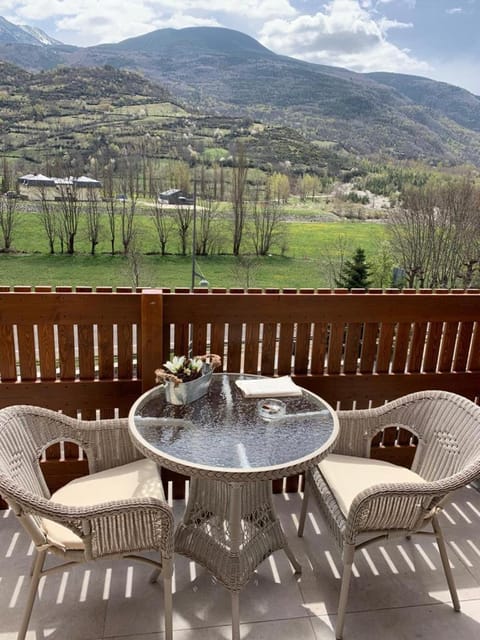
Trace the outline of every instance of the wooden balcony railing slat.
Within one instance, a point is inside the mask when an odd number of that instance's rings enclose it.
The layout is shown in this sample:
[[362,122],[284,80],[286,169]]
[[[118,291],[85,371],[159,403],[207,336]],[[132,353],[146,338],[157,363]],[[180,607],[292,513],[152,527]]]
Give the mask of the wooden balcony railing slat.
[[20,373],[21,379],[27,381],[36,380],[37,376],[35,352],[35,347],[34,328],[30,325],[26,325],[22,323],[17,325],[18,351],[19,355]]
[[94,380],[95,376],[94,332],[93,325],[78,325],[78,350],[79,372],[79,378],[82,380]]
[[294,324],[291,322],[284,322],[280,324],[279,330],[280,330],[278,346],[278,375],[289,375],[292,370],[292,350],[295,343],[294,340]]
[[407,371],[412,372],[420,372],[422,369],[422,365],[425,346],[425,341],[427,329],[427,323],[414,323],[411,344],[408,355]]
[[192,334],[191,351],[192,355],[204,355],[207,351],[207,323],[202,322],[197,324],[193,325],[192,330]]
[[361,345],[362,341],[363,327],[362,323],[349,323],[347,329],[345,351],[344,368],[343,366],[344,373],[354,373],[357,371],[360,354]]
[[228,371],[241,371],[242,346],[242,341],[243,327],[241,323],[231,323],[228,327],[227,361],[226,364]]
[[391,369],[394,373],[398,373],[406,371],[406,369],[411,331],[411,323],[398,323],[395,337],[393,361]]
[[312,356],[311,367],[311,374],[324,375],[326,358],[327,351],[328,329],[327,323],[321,323],[315,322],[313,326]]
[[221,323],[211,323],[211,352],[218,355],[222,356],[222,365],[220,370],[225,370],[226,342],[225,324]]
[[117,374],[119,379],[131,379],[133,376],[133,364],[134,360],[133,345],[133,328],[131,324],[121,323],[117,325],[117,332],[118,338],[117,347],[118,351],[117,360]]
[[427,373],[436,371],[440,351],[440,347],[443,331],[443,322],[432,322],[428,324],[426,337],[425,356],[423,366],[423,371]]
[[376,373],[388,373],[390,368],[391,359],[393,351],[393,344],[395,333],[395,325],[391,322],[382,322],[380,329],[380,333],[376,366]]
[[378,323],[365,323],[363,331],[363,335],[361,347],[360,366],[360,373],[370,373],[374,371],[377,353],[377,343],[379,335],[379,327]]
[[8,325],[0,324],[0,375],[2,381],[13,381],[17,379],[14,331],[13,325]]
[[76,375],[75,370],[75,345],[73,324],[62,324],[58,326],[58,337],[59,357],[60,379],[63,380],[74,380]]
[[329,374],[340,374],[342,367],[342,362],[344,345],[345,327],[345,323],[335,323],[330,325],[330,337],[328,346],[327,365],[327,370]]
[[296,328],[296,334],[294,358],[294,372],[300,374],[308,372],[309,364],[309,357],[311,334],[311,330],[312,326],[311,323],[299,323]]
[[[38,343],[39,357],[40,375],[41,381],[56,380],[56,375],[55,342],[54,335],[54,327],[50,324],[42,323],[37,325]],[[93,357],[93,351],[91,348],[88,352],[92,353],[92,359]]]
[[468,371],[480,371],[480,322],[475,322],[475,324],[472,341],[469,359],[468,364]]
[[[263,323],[263,331],[261,347],[261,375],[273,376],[275,372],[275,357],[277,333],[277,323]],[[229,363],[229,371],[236,371],[232,369]]]
[[245,343],[244,366],[244,372],[254,374],[258,373],[259,365],[258,361],[259,357],[259,337],[260,323],[247,323],[245,329]]
[[447,372],[452,370],[453,366],[453,359],[456,343],[459,324],[458,322],[448,322],[444,325],[444,329],[440,348],[438,370],[441,372]]
[[471,320],[470,322],[461,322],[456,343],[454,355],[453,370],[456,371],[464,371],[466,370],[474,326],[474,324]]

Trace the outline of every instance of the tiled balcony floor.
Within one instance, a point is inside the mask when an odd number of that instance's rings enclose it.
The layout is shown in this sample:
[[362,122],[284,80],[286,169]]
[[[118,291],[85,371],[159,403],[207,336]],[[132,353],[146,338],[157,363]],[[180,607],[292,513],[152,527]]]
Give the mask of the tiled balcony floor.
[[[421,536],[393,541],[382,546],[373,546],[358,555],[350,594],[344,640],[473,640],[480,637],[480,494],[471,487],[456,494],[442,519],[463,613],[454,613],[433,538]],[[303,540],[296,537],[296,526],[301,500],[299,493],[275,496],[276,505],[292,547],[303,567],[301,578],[294,576],[284,553],[277,552],[262,564],[241,595],[240,606],[242,640],[332,640],[339,587],[340,556],[313,503]],[[50,575],[42,579],[41,596],[34,607],[27,640],[161,640],[163,624],[162,587],[148,583],[149,567],[138,563],[118,561],[93,563]],[[231,637],[229,593],[214,582],[206,570],[177,555],[174,585],[174,640],[227,640]],[[0,640],[14,640],[25,602],[32,550],[26,537],[9,511],[0,512]],[[178,500],[173,507],[179,518],[184,504]]]

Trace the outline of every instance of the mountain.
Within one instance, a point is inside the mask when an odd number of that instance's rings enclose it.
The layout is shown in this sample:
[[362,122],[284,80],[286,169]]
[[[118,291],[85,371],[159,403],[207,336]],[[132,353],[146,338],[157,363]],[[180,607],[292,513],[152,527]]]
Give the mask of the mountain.
[[277,171],[286,162],[293,173],[308,171],[323,172],[328,168],[333,173],[352,166],[352,160],[332,149],[318,146],[288,127],[263,125],[248,118],[206,114],[185,108],[165,88],[137,73],[108,66],[75,68],[60,66],[55,69],[33,73],[0,60],[0,93],[2,104],[2,116],[0,121],[1,151],[4,156],[22,160],[22,172],[34,172],[66,159],[76,167],[91,167],[92,163],[121,162],[127,149],[149,165],[150,176],[159,159],[181,159],[188,161],[202,157],[209,161],[220,161],[227,166],[232,161],[231,154],[239,140],[248,148],[248,158],[251,166]]
[[439,113],[468,129],[480,132],[480,97],[473,94],[459,87],[443,82],[439,82],[423,77],[399,74],[377,72],[366,74],[371,78],[380,83],[391,87],[415,103]]
[[39,55],[32,55],[32,45],[13,43],[0,45],[0,57],[26,69],[36,71],[62,65],[74,67],[97,67],[107,65],[139,72],[151,80],[158,82],[186,104],[203,113],[249,118],[295,130],[317,145],[346,150],[349,154],[383,158],[419,159],[426,162],[447,164],[470,163],[480,165],[480,98],[460,88],[414,76],[386,73],[358,74],[345,69],[314,64],[275,54],[250,37],[237,31],[213,27],[193,27],[184,29],[162,29],[120,42],[83,48],[54,44],[37,48]]
[[61,44],[58,40],[53,39],[40,29],[25,25],[15,25],[4,18],[0,16],[0,44],[23,44],[39,46],[43,46]]

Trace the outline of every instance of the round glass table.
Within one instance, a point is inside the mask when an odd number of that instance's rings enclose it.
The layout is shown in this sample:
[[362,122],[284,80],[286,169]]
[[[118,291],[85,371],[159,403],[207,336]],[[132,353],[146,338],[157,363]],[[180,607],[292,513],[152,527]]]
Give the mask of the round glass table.
[[188,500],[182,522],[176,527],[175,550],[204,566],[232,593],[232,639],[239,639],[239,593],[260,563],[276,550],[284,550],[297,573],[301,568],[289,546],[273,505],[271,481],[301,472],[320,461],[334,445],[338,432],[338,419],[332,408],[318,396],[302,388],[301,395],[278,398],[269,403],[263,398],[244,397],[235,382],[241,379],[262,378],[251,375],[221,373],[214,374],[207,394],[194,402],[179,406],[166,403],[163,386],[157,386],[143,394],[132,407],[129,414],[129,430],[136,447],[160,465],[191,477]]

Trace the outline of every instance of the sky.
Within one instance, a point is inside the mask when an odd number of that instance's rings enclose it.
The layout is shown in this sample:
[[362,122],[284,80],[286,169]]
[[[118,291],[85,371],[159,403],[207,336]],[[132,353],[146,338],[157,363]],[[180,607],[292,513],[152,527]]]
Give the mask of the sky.
[[43,29],[47,34],[65,43],[82,46],[118,41],[157,29],[196,26],[220,26],[238,30],[251,36],[276,53],[290,56],[311,62],[344,67],[357,72],[385,71],[423,76],[460,86],[480,96],[480,74],[478,68],[480,57],[480,0],[265,0],[0,0],[0,15],[17,24],[26,24]]

